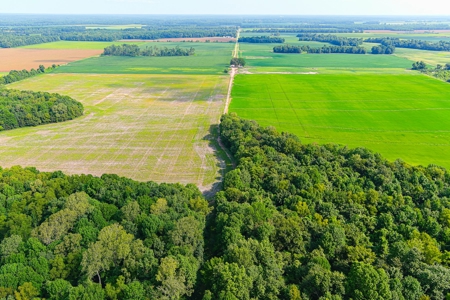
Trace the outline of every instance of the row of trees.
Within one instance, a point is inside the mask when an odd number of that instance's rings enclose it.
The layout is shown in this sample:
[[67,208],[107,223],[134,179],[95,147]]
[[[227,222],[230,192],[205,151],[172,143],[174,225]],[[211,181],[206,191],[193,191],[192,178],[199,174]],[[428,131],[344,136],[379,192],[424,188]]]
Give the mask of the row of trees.
[[326,46],[325,44],[325,46],[317,48],[312,48],[308,46],[302,46],[301,49],[303,52],[312,53],[319,53],[317,54],[326,53],[337,53],[358,54],[366,54],[367,52],[365,48],[364,47],[354,46]]
[[371,38],[365,39],[365,42],[375,43],[379,43],[387,47],[392,46],[399,48],[408,48],[424,50],[439,51],[450,51],[450,42],[442,41],[436,42],[432,42],[420,40],[414,40],[412,39],[408,40],[404,40],[397,38],[386,37],[384,38]]
[[428,68],[426,64],[422,61],[418,61],[418,62],[413,63],[412,69],[421,71],[421,72],[430,76],[432,76],[440,80],[445,81],[450,83],[450,63],[444,64],[446,65],[437,64],[435,68]]
[[156,26],[115,30],[116,29],[88,29],[82,26],[68,26],[26,27],[22,26],[16,27],[0,28],[0,48],[9,48],[35,44],[52,42],[61,40],[72,41],[114,41],[124,39],[147,39],[151,40],[165,38],[187,38],[185,39],[208,37],[236,36],[236,27],[232,26],[225,27],[221,26],[180,26],[176,25],[170,26]]
[[367,52],[364,47],[350,46],[326,46],[313,48],[309,46],[296,46],[285,44],[287,45],[280,45],[273,48],[273,53],[301,53],[303,52],[319,54],[326,53],[337,53],[358,54],[366,54]]
[[304,33],[306,34],[298,34],[299,41],[310,41],[325,42],[330,43],[334,45],[341,46],[358,46],[362,45],[364,39],[360,38],[355,38],[341,37],[334,35],[330,34],[324,35],[326,34],[308,34]]
[[385,46],[387,45],[379,45],[377,46],[373,46],[371,50],[371,53],[374,54],[393,54],[395,51],[395,46],[391,45]]
[[156,46],[148,46],[143,49],[141,49],[138,45],[130,44],[117,45],[119,46],[113,45],[109,46],[104,49],[103,55],[120,56],[189,56],[195,54],[195,48],[184,49],[177,46],[173,48],[166,48],[168,47],[159,48]]
[[43,124],[59,122],[73,119],[83,114],[83,105],[79,102],[67,96],[63,96],[55,93],[25,91],[21,91],[9,89],[4,89],[0,91],[0,130],[6,130],[28,126],[35,126]]
[[249,37],[240,37],[238,41],[240,42],[253,43],[284,43],[285,41],[285,39],[280,37],[272,36],[253,36]]
[[[31,69],[30,71],[23,69],[25,70],[19,71],[15,70],[11,70],[7,75],[0,77],[0,85],[12,83],[18,81],[41,74],[46,72],[46,70],[45,66],[41,65],[36,69]],[[47,68],[47,70],[52,70],[56,68],[58,66],[54,65],[50,66],[52,67]]]

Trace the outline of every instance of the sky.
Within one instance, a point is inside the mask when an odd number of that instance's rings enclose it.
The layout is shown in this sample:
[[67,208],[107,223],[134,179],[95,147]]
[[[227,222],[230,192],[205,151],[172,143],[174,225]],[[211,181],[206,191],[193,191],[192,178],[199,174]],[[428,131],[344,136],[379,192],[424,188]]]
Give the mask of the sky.
[[278,15],[450,15],[450,0],[320,0],[187,0],[19,0],[7,1],[3,0],[0,9],[0,13],[71,14],[254,14],[259,15],[263,14]]

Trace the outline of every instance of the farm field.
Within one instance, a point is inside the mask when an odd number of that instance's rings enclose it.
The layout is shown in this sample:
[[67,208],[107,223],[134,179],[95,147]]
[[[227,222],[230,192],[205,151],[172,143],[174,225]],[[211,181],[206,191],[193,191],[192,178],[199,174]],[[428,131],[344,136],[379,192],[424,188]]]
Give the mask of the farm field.
[[450,62],[450,52],[442,51],[432,51],[412,49],[396,48],[395,56],[404,58],[408,59],[412,61],[423,61],[428,64],[432,65],[434,68],[438,64],[445,64]]
[[235,112],[242,117],[256,120],[266,126],[274,126],[280,130],[296,133],[304,143],[338,143],[354,147],[366,147],[380,153],[390,160],[400,158],[412,164],[436,164],[450,168],[450,119],[448,115],[450,111],[450,85],[425,76],[397,75],[318,75],[238,75],[235,80],[230,111]]
[[175,42],[167,43],[163,42],[155,43],[140,43],[140,47],[150,46],[165,47],[172,48],[178,46],[182,48],[188,48],[192,47],[196,49],[195,55],[191,56],[155,57],[130,57],[116,56],[94,57],[85,60],[74,62],[69,65],[59,68],[54,72],[61,73],[81,73],[126,74],[223,74],[223,70],[228,67],[234,45],[233,43],[203,43]]
[[10,48],[5,49],[0,49],[0,72],[8,72],[11,70],[18,70],[36,68],[40,65],[44,65],[46,67],[52,66],[54,64],[66,64],[75,61],[84,59],[93,56],[98,55],[103,52],[100,50],[73,50],[67,49],[63,50],[43,49],[32,49]]
[[68,122],[18,129],[0,133],[0,165],[5,168],[15,165],[34,166],[43,171],[61,170],[71,174],[85,173],[99,175],[106,173],[112,173],[142,181],[193,183],[201,188],[208,187],[217,180],[220,170],[219,163],[207,137],[210,133],[210,124],[216,124],[223,110],[229,77],[224,76],[136,75],[47,74],[9,85],[7,87],[17,89],[56,92],[68,95],[83,103],[85,110],[85,116]]
[[[261,72],[261,67],[268,68],[268,71],[277,72],[295,72],[299,68],[353,68],[359,69],[368,68],[394,68],[403,69],[411,67],[412,62],[406,58],[394,56],[382,55],[377,55],[329,54],[293,54],[273,53],[272,49],[276,44],[258,44],[240,43],[240,56],[247,60],[247,70],[257,72],[251,68],[258,68],[258,72]],[[308,44],[312,46],[321,47],[326,43],[312,42],[303,42],[303,44]]]

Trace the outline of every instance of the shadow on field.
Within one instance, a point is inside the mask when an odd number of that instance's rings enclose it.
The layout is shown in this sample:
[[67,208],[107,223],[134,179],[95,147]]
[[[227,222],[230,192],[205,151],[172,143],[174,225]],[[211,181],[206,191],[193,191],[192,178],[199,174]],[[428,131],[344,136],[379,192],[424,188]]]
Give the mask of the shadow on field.
[[209,190],[203,191],[203,195],[209,200],[212,200],[216,193],[222,189],[222,184],[225,174],[233,168],[233,165],[230,159],[220,145],[218,141],[219,131],[219,126],[216,124],[210,126],[209,130],[209,134],[203,137],[203,140],[207,140],[209,142],[209,146],[213,149],[213,152],[217,162],[216,165],[219,170],[220,176],[216,177],[216,180]]

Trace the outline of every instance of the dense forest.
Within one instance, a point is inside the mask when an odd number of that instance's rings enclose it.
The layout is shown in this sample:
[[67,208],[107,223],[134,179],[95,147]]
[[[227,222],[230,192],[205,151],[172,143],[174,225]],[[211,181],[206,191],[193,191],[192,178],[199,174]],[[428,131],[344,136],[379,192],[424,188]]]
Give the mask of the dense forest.
[[284,43],[285,41],[285,39],[280,37],[272,36],[254,36],[250,37],[241,37],[239,38],[239,42],[254,43]]
[[366,54],[367,52],[364,47],[350,46],[326,46],[320,47],[300,46],[284,45],[274,46],[273,51],[275,53],[301,53],[303,52],[315,54],[337,53],[350,54]]
[[450,291],[450,173],[439,166],[413,167],[401,161],[389,162],[379,155],[363,148],[349,149],[345,146],[302,144],[295,135],[277,132],[273,127],[263,128],[253,121],[243,120],[232,114],[221,117],[221,139],[237,160],[237,167],[226,174],[222,189],[209,204],[194,185],[143,183],[116,176],[66,175],[60,172],[40,172],[33,168],[0,169],[0,299],[32,299],[39,296],[48,299],[203,299],[283,299],[287,300],[344,299],[407,300],[444,299]]
[[192,295],[197,279],[197,273],[203,260],[204,245],[203,234],[206,217],[210,209],[197,188],[192,185],[141,183],[113,175],[104,175],[100,178],[87,175],[66,176],[60,172],[42,173],[32,168],[13,168],[0,171],[0,299],[11,295],[18,299],[33,299],[39,297],[58,300],[63,299],[127,299],[131,300],[150,299],[179,299]]
[[254,122],[240,119],[235,115],[224,115],[221,121],[221,138],[238,162],[236,169],[226,174],[224,181],[224,190],[217,195],[211,223],[207,237],[207,250],[213,254],[202,269],[202,288],[210,299],[430,299],[444,299],[450,290],[450,173],[439,166],[413,167],[402,161],[389,162],[379,155],[363,148],[349,149],[345,146],[302,144],[295,135],[277,132],[273,127],[262,128]]
[[384,38],[371,38],[365,39],[365,42],[374,43],[379,43],[385,46],[393,46],[399,48],[407,48],[424,50],[439,51],[450,51],[450,42],[442,41],[436,42],[432,42],[420,40],[415,40],[411,39],[409,40],[405,40],[397,38],[386,37]]
[[189,56],[195,54],[195,48],[184,49],[177,46],[173,48],[166,48],[168,47],[159,48],[156,46],[147,46],[142,49],[137,45],[130,44],[117,45],[119,46],[113,45],[109,46],[104,49],[103,55],[110,56],[172,56]]
[[63,96],[55,93],[23,91],[8,89],[0,89],[0,130],[6,130],[28,126],[34,126],[51,123],[60,122],[73,119],[83,114],[83,105],[79,102],[67,96]]
[[[36,69],[31,69],[30,71],[26,70],[25,69],[20,71],[16,70],[11,70],[8,74],[4,76],[0,76],[0,85],[7,84],[22,80],[31,77],[35,76],[39,74],[45,73],[46,69],[42,64]],[[56,68],[58,66],[54,65],[48,68],[47,69],[48,70],[52,70]]]
[[360,38],[354,38],[340,37],[335,35],[327,34],[329,35],[319,34],[298,34],[299,41],[310,41],[325,42],[330,43],[337,46],[358,46],[362,45],[364,39]]

